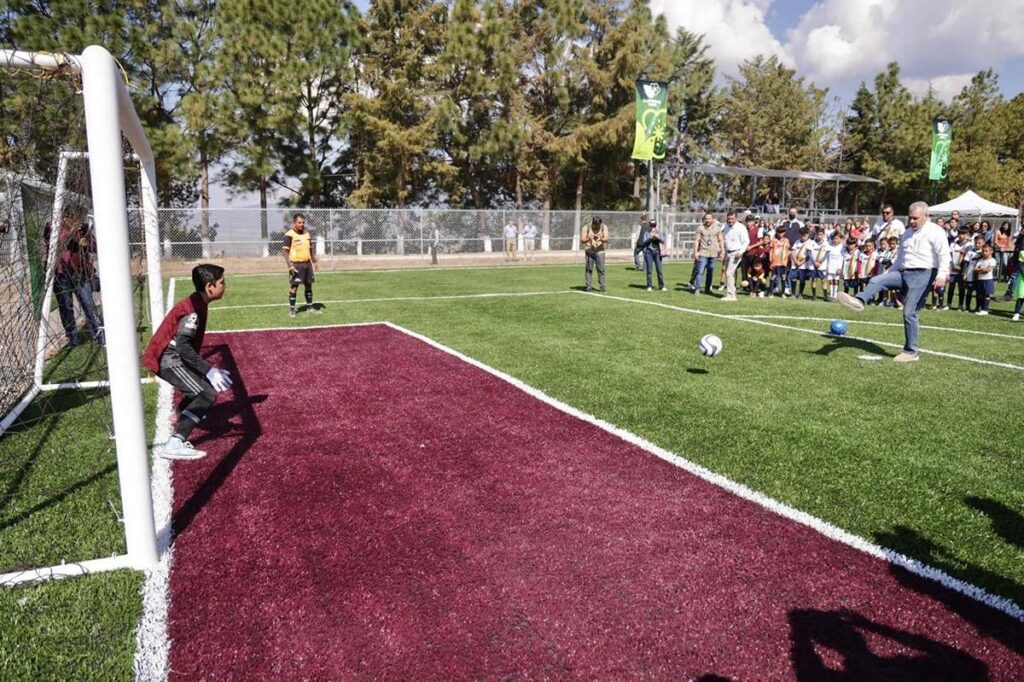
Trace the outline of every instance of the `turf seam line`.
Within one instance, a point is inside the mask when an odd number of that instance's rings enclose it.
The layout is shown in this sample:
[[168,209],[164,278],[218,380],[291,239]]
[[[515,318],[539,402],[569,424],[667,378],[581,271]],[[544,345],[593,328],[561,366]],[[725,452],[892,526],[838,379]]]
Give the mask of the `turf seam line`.
[[[589,296],[594,296],[606,300],[611,300],[653,306],[680,312],[697,314],[735,322],[745,322],[785,330],[813,334],[821,337],[840,338],[833,334],[825,333],[813,330],[774,323],[750,317],[745,317],[740,314],[727,314],[682,307],[654,301],[646,301],[638,299],[605,294],[597,295],[573,290],[573,293]],[[988,360],[950,353],[919,348],[919,353],[1019,371],[1024,371],[1024,366]],[[841,338],[863,341],[877,345],[903,350],[903,345],[899,344],[846,334]]]
[[[1024,336],[992,332],[931,325],[919,325],[920,329],[943,331],[947,332],[979,335],[1016,340],[1024,340]],[[829,322],[836,318],[829,318],[809,317],[793,315],[756,315],[734,314],[733,318],[769,320],[788,320],[822,322]],[[903,323],[873,321],[861,320],[854,318],[854,323],[858,325],[871,325],[876,326],[903,327]]]
[[595,425],[605,431],[737,496],[752,502],[774,513],[808,527],[835,541],[902,568],[914,574],[935,581],[952,590],[981,602],[1024,623],[1024,610],[1013,601],[993,594],[968,582],[955,578],[942,571],[890,549],[875,544],[810,514],[767,496],[654,444],[638,436],[554,398],[520,380],[461,353],[430,338],[390,322],[383,322],[386,326],[406,334],[478,368],[508,383],[531,396],[571,416]]
[[[157,525],[157,549],[160,557],[157,566],[147,572],[141,593],[143,607],[136,635],[136,648],[133,665],[134,679],[146,682],[162,682],[167,679],[170,644],[168,633],[168,619],[170,604],[169,580],[173,557],[173,547],[171,543],[173,499],[171,463],[166,459],[153,457],[152,488],[154,519]],[[173,386],[159,380],[154,442],[163,442],[170,436],[173,395]],[[174,305],[175,279],[170,279],[166,304],[168,310]]]
[[[317,274],[333,275],[338,274],[369,274],[414,272],[418,273],[427,272],[440,272],[517,269],[536,268],[569,267],[579,267],[579,262],[558,262],[554,263],[506,264],[467,266],[450,266],[412,265],[405,267],[377,268],[355,268],[324,270],[320,269],[316,270]],[[232,275],[232,279],[236,278],[273,277],[280,277],[287,274],[284,270],[275,272],[243,273]],[[621,264],[629,264],[624,259]]]
[[[389,297],[362,299],[352,299],[317,301],[313,305],[374,303],[385,302],[397,302],[468,299],[540,296],[572,293],[567,290],[555,290],[553,291],[510,292],[501,292],[470,294],[461,294],[425,296]],[[211,311],[237,310],[259,308],[283,308],[288,307],[288,303],[273,303],[271,304],[254,304],[231,306],[222,306],[210,307]]]

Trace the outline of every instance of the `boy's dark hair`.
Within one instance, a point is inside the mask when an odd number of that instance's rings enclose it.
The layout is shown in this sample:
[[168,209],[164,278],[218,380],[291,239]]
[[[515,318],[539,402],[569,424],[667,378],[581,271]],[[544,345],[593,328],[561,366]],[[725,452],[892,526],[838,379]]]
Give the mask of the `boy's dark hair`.
[[297,220],[301,218],[301,219],[305,220],[306,218],[305,214],[298,212],[293,215],[292,218],[293,223]]
[[223,267],[214,264],[204,263],[194,267],[192,271],[192,281],[197,292],[203,293],[207,284],[214,284],[223,277],[225,271]]

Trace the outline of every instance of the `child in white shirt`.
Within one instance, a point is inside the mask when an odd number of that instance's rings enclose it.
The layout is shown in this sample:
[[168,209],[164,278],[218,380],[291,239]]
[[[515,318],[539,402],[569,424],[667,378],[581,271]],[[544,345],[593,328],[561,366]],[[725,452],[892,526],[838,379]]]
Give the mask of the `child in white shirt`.
[[974,266],[975,286],[978,298],[978,315],[988,315],[990,302],[994,289],[994,275],[996,264],[993,245],[987,243],[982,246],[981,257],[977,259]]
[[842,234],[838,231],[832,231],[831,242],[820,246],[816,260],[817,268],[824,273],[828,288],[827,293],[823,291],[826,301],[833,301],[837,299],[840,280],[842,276],[845,250],[843,246]]

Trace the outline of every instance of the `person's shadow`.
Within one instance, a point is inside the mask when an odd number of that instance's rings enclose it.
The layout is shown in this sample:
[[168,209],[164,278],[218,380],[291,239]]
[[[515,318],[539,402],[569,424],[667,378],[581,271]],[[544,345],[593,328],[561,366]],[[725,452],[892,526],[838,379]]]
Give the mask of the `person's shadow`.
[[828,356],[835,351],[851,348],[863,351],[870,354],[885,357],[890,357],[890,354],[882,347],[872,342],[864,340],[828,334],[822,334],[821,336],[830,342],[818,349],[813,351],[803,351],[804,353]]
[[[1024,597],[1024,586],[1014,580],[982,567],[965,563],[961,557],[952,556],[942,547],[913,529],[903,526],[895,526],[891,531],[874,533],[874,539],[882,546],[903,554],[955,577],[959,577],[977,585],[998,596],[1020,603]],[[943,586],[934,580],[915,574],[896,564],[890,564],[890,571],[903,586],[925,595],[945,605],[948,610],[957,614],[975,626],[978,631],[996,639],[1018,654],[1024,657],[1024,630],[1019,621],[972,598]]]
[[[238,437],[229,451],[220,460],[202,483],[197,486],[190,496],[177,510],[172,520],[173,536],[177,537],[186,530],[199,512],[225,482],[243,457],[262,434],[262,427],[252,405],[266,400],[266,395],[249,396],[243,375],[239,372],[229,346],[219,344],[203,355],[220,355],[221,361],[214,364],[231,372],[233,383],[231,389],[232,399],[215,405],[208,414],[203,426],[209,425],[204,434],[193,442],[197,444],[216,438]],[[239,416],[238,422],[231,419],[235,415]]]
[[[947,644],[872,621],[857,613],[848,610],[826,611],[811,609],[797,609],[789,612],[791,659],[797,680],[831,681],[876,680],[979,680],[988,678],[988,668],[983,662],[966,653]],[[878,651],[895,648],[882,642],[894,644],[907,653],[887,655],[873,651],[869,641]]]
[[967,506],[982,512],[988,516],[991,522],[993,531],[1007,542],[1020,548],[1024,548],[1024,516],[999,501],[973,496],[969,496],[964,499]]

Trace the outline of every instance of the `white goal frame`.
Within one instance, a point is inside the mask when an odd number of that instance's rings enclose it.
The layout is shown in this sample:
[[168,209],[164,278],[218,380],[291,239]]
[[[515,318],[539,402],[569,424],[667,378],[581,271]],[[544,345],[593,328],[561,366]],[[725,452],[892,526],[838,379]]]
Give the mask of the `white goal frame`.
[[63,207],[67,160],[87,155],[89,166],[107,352],[110,382],[44,384],[42,380],[42,358],[46,342],[44,327],[50,306],[52,279],[48,274],[37,349],[33,386],[0,426],[0,435],[42,391],[109,385],[127,554],[22,571],[0,575],[0,586],[127,568],[146,570],[157,566],[158,556],[150,476],[149,449],[146,437],[134,301],[127,205],[123,167],[122,133],[130,143],[141,167],[141,195],[151,319],[156,326],[164,314],[157,220],[155,159],[115,60],[103,46],[89,46],[79,55],[0,50],[0,67],[10,70],[31,70],[80,76],[82,81],[88,153],[62,152],[58,169],[51,235],[51,256]]

